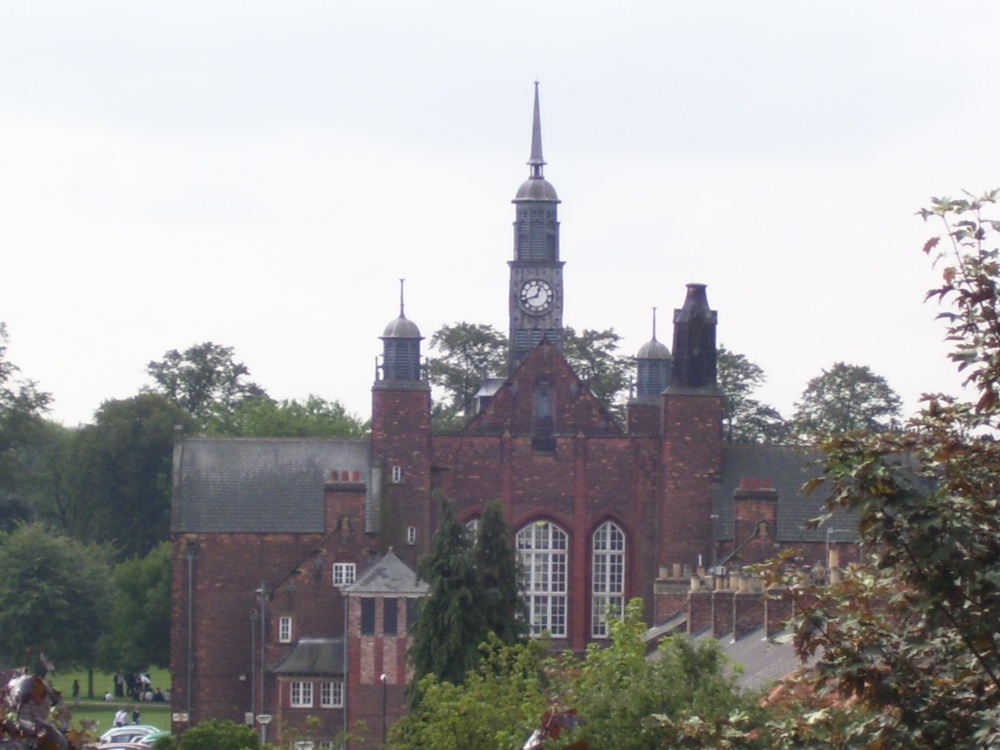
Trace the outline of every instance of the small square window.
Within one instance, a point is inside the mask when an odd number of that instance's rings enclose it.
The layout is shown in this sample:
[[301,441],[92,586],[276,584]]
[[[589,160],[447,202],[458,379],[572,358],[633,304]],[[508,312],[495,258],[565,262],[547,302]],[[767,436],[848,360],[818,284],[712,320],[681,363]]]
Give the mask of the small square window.
[[281,616],[279,619],[279,642],[284,643],[289,643],[292,639],[292,616]]
[[333,564],[333,574],[332,576],[333,586],[338,587],[347,586],[355,581],[356,573],[356,567],[355,563],[338,562]]

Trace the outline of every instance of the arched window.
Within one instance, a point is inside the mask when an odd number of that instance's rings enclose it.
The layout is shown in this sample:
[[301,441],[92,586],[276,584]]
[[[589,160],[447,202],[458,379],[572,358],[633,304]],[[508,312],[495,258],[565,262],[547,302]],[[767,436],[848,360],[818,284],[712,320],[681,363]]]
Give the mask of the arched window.
[[539,521],[521,529],[516,536],[516,544],[525,577],[525,599],[528,609],[532,635],[539,635],[546,630],[554,637],[565,637],[567,633],[567,558],[568,536],[560,527],[546,521]]
[[593,535],[592,572],[592,602],[591,633],[593,637],[604,638],[609,636],[608,617],[609,611],[623,613],[624,605],[625,536],[621,528],[610,520],[597,527]]

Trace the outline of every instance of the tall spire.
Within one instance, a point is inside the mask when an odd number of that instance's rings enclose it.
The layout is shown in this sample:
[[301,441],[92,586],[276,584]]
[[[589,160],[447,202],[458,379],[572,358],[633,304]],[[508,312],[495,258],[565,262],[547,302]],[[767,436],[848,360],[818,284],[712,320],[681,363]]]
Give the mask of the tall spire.
[[531,167],[530,178],[543,178],[543,167],[546,163],[543,158],[542,153],[539,96],[538,90],[539,82],[535,80],[535,84],[531,150],[529,161],[526,163]]

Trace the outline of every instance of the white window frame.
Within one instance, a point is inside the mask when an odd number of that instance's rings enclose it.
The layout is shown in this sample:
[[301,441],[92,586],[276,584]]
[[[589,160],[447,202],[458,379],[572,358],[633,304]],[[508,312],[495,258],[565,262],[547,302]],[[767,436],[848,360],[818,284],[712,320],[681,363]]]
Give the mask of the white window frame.
[[292,642],[292,616],[280,616],[278,625],[279,641],[281,643],[288,643]]
[[415,526],[409,526],[407,529],[407,545],[412,546],[416,544],[417,534],[417,530]]
[[313,681],[293,681],[290,683],[289,704],[291,708],[313,708]]
[[393,465],[391,468],[391,484],[400,484],[402,481],[402,467],[399,465]]
[[320,706],[324,708],[343,708],[343,681],[325,681],[320,683]]
[[568,575],[568,534],[559,526],[547,521],[538,521],[524,527],[517,533],[515,542],[520,562],[524,571],[524,596],[528,612],[532,636],[539,636],[546,632],[553,637],[566,637],[568,632],[568,599],[567,595]]
[[625,562],[626,540],[624,532],[620,526],[612,521],[606,521],[595,530],[592,536],[592,583],[591,636],[595,638],[607,638],[611,635],[608,620],[609,607],[614,609],[620,618],[624,613],[625,571]]
[[334,562],[332,568],[332,581],[334,587],[343,587],[352,584],[356,579],[356,564],[352,562]]

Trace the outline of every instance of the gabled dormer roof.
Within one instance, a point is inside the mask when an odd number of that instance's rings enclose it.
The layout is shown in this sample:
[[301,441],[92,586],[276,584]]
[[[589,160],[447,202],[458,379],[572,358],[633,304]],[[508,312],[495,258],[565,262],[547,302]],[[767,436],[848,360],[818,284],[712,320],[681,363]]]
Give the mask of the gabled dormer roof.
[[424,596],[428,591],[428,584],[420,580],[415,572],[390,549],[387,553],[364,571],[353,583],[343,589],[346,596],[367,595]]
[[558,347],[548,341],[544,341],[529,353],[513,373],[497,390],[483,411],[476,415],[465,429],[466,433],[501,433],[507,430],[516,435],[525,435],[537,432],[535,405],[538,386],[547,384],[552,392],[552,435],[619,435],[623,432],[617,420],[591,391],[586,382],[575,373]]

